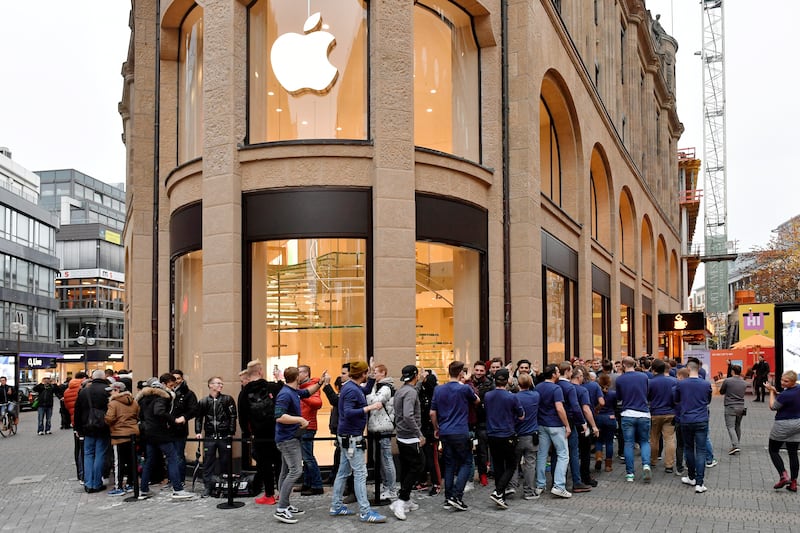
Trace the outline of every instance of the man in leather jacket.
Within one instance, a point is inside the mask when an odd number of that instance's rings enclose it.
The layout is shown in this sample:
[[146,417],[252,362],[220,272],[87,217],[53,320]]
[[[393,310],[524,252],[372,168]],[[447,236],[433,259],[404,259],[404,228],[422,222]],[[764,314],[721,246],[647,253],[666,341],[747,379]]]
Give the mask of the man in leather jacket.
[[237,411],[235,403],[232,397],[221,393],[224,384],[221,377],[215,376],[208,380],[209,395],[199,399],[195,421],[195,428],[196,438],[201,439],[204,432],[205,437],[203,441],[203,479],[205,487],[203,497],[208,497],[213,487],[213,477],[217,462],[219,462],[221,474],[227,473],[231,450],[227,449],[227,438],[235,434],[236,430]]

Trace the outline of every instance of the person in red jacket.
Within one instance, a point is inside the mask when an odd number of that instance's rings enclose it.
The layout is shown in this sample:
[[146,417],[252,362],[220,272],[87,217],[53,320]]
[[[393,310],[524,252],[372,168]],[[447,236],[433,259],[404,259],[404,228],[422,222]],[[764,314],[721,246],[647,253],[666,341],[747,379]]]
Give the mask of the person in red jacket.
[[[84,371],[78,371],[73,378],[69,380],[67,388],[63,394],[63,402],[69,413],[71,424],[74,429],[75,425],[75,403],[83,384],[88,376]],[[83,439],[76,430],[73,431],[74,445],[74,459],[76,467],[77,478],[82,485],[84,480]]]
[[[303,483],[301,490],[301,495],[310,495],[323,494],[323,486],[320,469],[314,455],[314,439],[317,429],[317,413],[323,404],[319,390],[307,398],[301,398],[301,416],[309,422],[301,438],[301,449],[304,466]],[[299,389],[306,389],[318,383],[319,379],[310,377],[311,371],[308,365],[298,366],[299,376]]]

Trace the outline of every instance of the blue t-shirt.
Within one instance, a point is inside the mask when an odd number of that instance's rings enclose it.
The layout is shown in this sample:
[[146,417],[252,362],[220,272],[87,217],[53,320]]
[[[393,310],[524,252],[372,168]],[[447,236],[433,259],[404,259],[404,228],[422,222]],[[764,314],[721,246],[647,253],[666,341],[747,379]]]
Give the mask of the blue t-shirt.
[[568,419],[571,424],[582,425],[585,421],[574,384],[565,379],[559,379],[557,385],[562,389],[564,396],[564,406]]
[[[283,386],[279,392],[275,400],[275,418],[276,420],[284,414],[288,414],[292,416],[301,416],[300,399],[309,397],[309,393],[307,389],[297,390],[287,386]],[[292,439],[300,424],[284,424],[276,421],[275,426],[275,443],[282,442]]]
[[536,390],[540,396],[538,415],[538,425],[546,427],[564,427],[555,407],[556,402],[560,402],[563,406],[564,398],[563,391],[560,386],[548,380],[541,383],[536,386]]
[[649,382],[648,398],[650,405],[650,409],[651,415],[674,415],[676,412],[674,401],[674,389],[678,380],[672,377],[661,374],[653,377]]
[[603,397],[602,389],[596,381],[588,381],[583,384],[583,387],[588,391],[592,410],[595,411],[597,407],[600,398],[604,398]]
[[365,394],[361,386],[349,379],[342,387],[339,397],[339,421],[337,431],[337,435],[362,435],[364,431],[367,421],[367,413],[363,410],[367,404]]
[[640,412],[649,413],[648,396],[648,379],[645,373],[634,371],[628,371],[618,376],[616,383],[617,398],[621,405],[622,412],[629,409]]
[[435,387],[430,410],[436,412],[440,435],[469,435],[468,419],[469,405],[478,399],[471,386],[452,381]]
[[615,410],[617,398],[616,390],[610,389],[604,394],[605,404],[598,412],[598,415],[604,415],[608,416],[615,415]]
[[495,389],[486,393],[484,400],[487,416],[487,436],[504,438],[513,436],[515,434],[516,424],[520,417],[524,415],[524,412],[517,396],[504,389]]
[[800,418],[800,386],[796,385],[793,387],[785,390],[778,394],[775,400],[780,406],[776,413],[775,420],[783,420]]
[[530,435],[538,431],[538,416],[540,396],[537,390],[531,389],[527,390],[522,390],[516,395],[524,412],[525,419],[516,421],[516,432],[518,436]]
[[709,411],[708,407],[712,396],[712,392],[710,383],[697,377],[691,377],[681,380],[679,380],[675,388],[674,401],[678,407],[680,422],[683,424],[703,422],[708,422],[709,418]]

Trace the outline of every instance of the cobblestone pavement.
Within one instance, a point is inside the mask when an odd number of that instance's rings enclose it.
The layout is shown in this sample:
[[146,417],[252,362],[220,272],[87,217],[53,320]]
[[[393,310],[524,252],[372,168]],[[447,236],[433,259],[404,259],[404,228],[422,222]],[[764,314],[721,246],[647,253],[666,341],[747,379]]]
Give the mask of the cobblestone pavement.
[[[721,397],[713,398],[711,432],[719,465],[705,472],[708,493],[697,495],[675,475],[664,473],[662,463],[655,466],[652,484],[624,482],[624,467],[616,458],[613,473],[598,473],[599,487],[566,501],[546,494],[538,501],[510,500],[510,510],[500,511],[489,499],[490,487],[478,487],[464,497],[470,508],[466,513],[442,510],[443,497],[414,494],[421,507],[404,522],[397,521],[386,506],[377,509],[390,517],[386,525],[362,525],[353,517],[327,517],[330,498],[327,487],[325,496],[294,497],[292,503],[307,512],[294,527],[319,528],[336,532],[374,528],[395,531],[456,531],[463,533],[483,531],[507,531],[518,528],[537,531],[581,531],[648,532],[787,531],[800,529],[800,496],[784,489],[777,492],[771,488],[777,478],[766,451],[767,437],[774,417],[765,404],[748,402],[749,414],[744,420],[741,453],[735,456],[726,455],[730,445],[723,422]],[[76,480],[72,454],[71,431],[55,429],[52,435],[36,436],[36,413],[26,412],[21,415],[20,432],[16,436],[0,439],[0,493],[0,529],[12,531],[60,532],[133,531],[163,529],[197,531],[273,531],[293,528],[272,519],[273,507],[255,505],[252,498],[241,499],[246,505],[237,509],[217,509],[218,499],[201,499],[179,502],[170,501],[168,489],[148,500],[129,502],[102,494],[87,494]]]

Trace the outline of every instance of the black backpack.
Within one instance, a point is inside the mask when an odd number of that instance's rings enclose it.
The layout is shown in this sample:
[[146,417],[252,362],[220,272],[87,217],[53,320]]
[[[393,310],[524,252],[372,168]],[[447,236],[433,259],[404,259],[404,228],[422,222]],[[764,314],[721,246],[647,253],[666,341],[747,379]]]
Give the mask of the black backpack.
[[272,392],[265,388],[260,388],[256,390],[248,392],[247,396],[251,420],[257,425],[265,424],[270,421],[274,422],[275,410],[275,404]]

